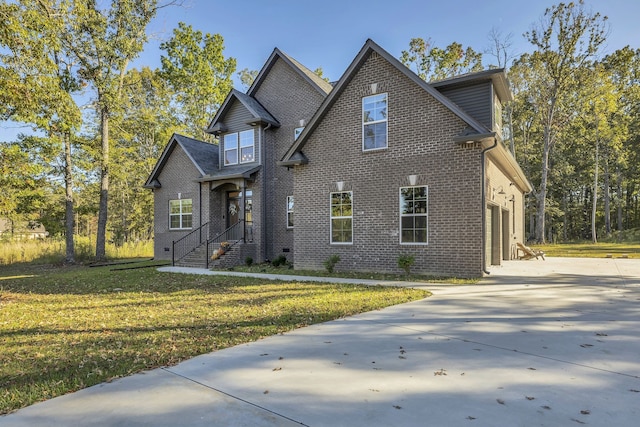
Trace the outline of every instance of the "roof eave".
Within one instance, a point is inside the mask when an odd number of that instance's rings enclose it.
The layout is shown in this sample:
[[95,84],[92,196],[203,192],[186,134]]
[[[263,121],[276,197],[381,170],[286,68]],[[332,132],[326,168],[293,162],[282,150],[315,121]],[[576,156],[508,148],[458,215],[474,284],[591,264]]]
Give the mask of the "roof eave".
[[304,154],[300,152],[295,152],[290,158],[286,160],[282,160],[277,162],[277,165],[285,167],[290,167],[303,165],[308,164],[308,159]]

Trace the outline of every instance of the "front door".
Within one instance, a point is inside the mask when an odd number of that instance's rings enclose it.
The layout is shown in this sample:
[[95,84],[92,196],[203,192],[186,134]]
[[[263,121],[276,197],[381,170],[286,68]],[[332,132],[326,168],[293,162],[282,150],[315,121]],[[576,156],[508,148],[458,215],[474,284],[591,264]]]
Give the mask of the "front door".
[[242,196],[242,193],[238,191],[228,191],[227,194],[227,222],[226,226],[228,228],[238,223],[241,215],[240,209]]

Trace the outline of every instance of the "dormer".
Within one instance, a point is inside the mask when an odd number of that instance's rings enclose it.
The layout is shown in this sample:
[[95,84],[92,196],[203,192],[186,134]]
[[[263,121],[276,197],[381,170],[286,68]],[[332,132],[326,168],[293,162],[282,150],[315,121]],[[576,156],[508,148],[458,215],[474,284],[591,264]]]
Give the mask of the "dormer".
[[453,102],[472,117],[497,134],[502,136],[502,106],[513,99],[506,77],[504,69],[492,69],[479,72],[472,73],[433,82],[429,84]]
[[263,160],[259,158],[260,149],[259,144],[260,140],[259,133],[260,129],[268,127],[280,127],[278,121],[253,97],[233,89],[222,104],[206,131],[218,137],[220,146],[220,168],[249,164],[261,164]]

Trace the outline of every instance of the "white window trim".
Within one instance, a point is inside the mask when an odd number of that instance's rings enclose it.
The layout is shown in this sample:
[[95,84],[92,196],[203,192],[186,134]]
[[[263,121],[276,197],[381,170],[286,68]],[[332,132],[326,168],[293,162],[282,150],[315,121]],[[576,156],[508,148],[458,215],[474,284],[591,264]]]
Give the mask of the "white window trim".
[[[330,234],[329,236],[330,240],[330,244],[335,245],[353,245],[353,202],[353,191],[336,191],[330,193],[329,202],[330,226]],[[352,216],[332,216],[332,202],[333,194],[337,194],[339,193],[349,193],[351,202],[351,208]],[[351,242],[333,242],[333,219],[351,219]]]
[[[239,137],[238,133],[230,133],[223,136],[224,149],[223,162],[224,166],[237,165],[240,157],[239,142]],[[232,151],[235,150],[237,154],[236,157],[236,162],[231,162],[227,163],[227,155],[226,155],[228,151]],[[227,144],[227,137],[234,136],[235,134],[235,146],[229,149],[229,144]]]
[[[399,242],[401,245],[420,246],[427,246],[429,243],[429,189],[427,185],[415,185],[413,186],[404,186],[399,188],[399,197],[398,201],[399,217]],[[426,212],[418,214],[402,214],[401,210],[402,202],[402,188],[426,188]],[[402,242],[402,219],[405,217],[415,217],[417,216],[425,216],[427,225],[426,236],[426,242]]]
[[[389,98],[388,93],[385,92],[362,97],[361,110],[362,134],[362,152],[370,152],[374,151],[387,150],[389,146],[389,140],[388,136],[389,130],[389,125],[388,121],[389,113]],[[383,120],[379,120],[367,122],[364,121],[364,107],[366,99],[381,95],[385,95],[386,99],[386,105],[387,117]],[[374,148],[365,149],[365,125],[373,125],[378,123],[386,123],[385,131],[385,138],[386,144],[384,147]]]
[[[240,163],[251,163],[256,161],[255,156],[255,133],[253,129],[249,129],[251,130],[242,131],[238,133],[238,159]],[[252,159],[247,161],[242,161],[242,149],[251,147],[252,151]],[[251,133],[252,138],[252,142],[251,146],[242,147],[242,134],[247,134]]]
[[[168,225],[170,230],[188,230],[193,229],[193,200],[189,198],[185,199],[173,199],[169,200],[169,213],[168,218],[169,222]],[[187,215],[191,215],[192,223],[192,227],[183,227],[183,217],[188,214],[183,213],[183,202],[187,201],[187,200],[191,202],[192,212]],[[180,205],[180,212],[177,214],[171,214],[171,202],[175,202],[177,201]],[[171,218],[174,216],[178,216],[180,221],[180,227],[177,228],[171,227]]]
[[305,127],[303,126],[301,127],[296,127],[294,130],[294,140],[295,142],[303,131]]
[[[294,225],[289,225],[289,215],[294,216],[295,204],[294,196],[290,195],[292,196],[287,196],[286,201],[287,205],[286,206],[286,228],[289,229],[293,229],[295,225],[295,220],[296,219],[292,218],[292,221]],[[292,200],[292,206],[291,210],[289,207],[290,205],[289,201]]]

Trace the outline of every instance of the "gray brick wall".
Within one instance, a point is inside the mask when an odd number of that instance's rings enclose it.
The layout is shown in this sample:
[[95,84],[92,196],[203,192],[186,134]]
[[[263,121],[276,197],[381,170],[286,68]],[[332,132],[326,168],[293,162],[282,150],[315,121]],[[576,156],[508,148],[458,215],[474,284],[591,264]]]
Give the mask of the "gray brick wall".
[[[296,230],[294,243],[296,255],[295,269],[323,269],[323,262],[333,253],[341,256],[335,270],[402,272],[397,266],[398,254],[412,254],[417,261],[411,271],[429,274],[452,276],[480,276],[482,267],[481,246],[482,214],[480,148],[462,148],[451,140],[466,127],[465,123],[382,58],[375,54],[368,58],[307,142],[302,152],[309,158],[309,164],[295,167]],[[409,185],[408,175],[418,175],[418,185],[427,185],[429,189],[428,246],[403,245],[399,244],[399,187]],[[361,99],[370,94],[370,83],[377,83],[378,93],[388,92],[388,150],[362,153]],[[353,245],[330,245],[329,193],[336,190],[336,181],[344,181],[345,189],[353,191]]]
[[294,129],[299,126],[300,120],[309,121],[323,100],[323,96],[295,71],[288,66],[282,59],[278,59],[273,66],[254,96],[282,125],[278,128],[265,131],[265,143],[266,151],[263,167],[254,186],[261,189],[262,181],[266,176],[266,188],[268,196],[260,206],[256,202],[256,209],[263,207],[266,211],[266,252],[268,260],[284,254],[289,261],[294,261],[294,244],[293,240],[294,230],[287,228],[286,197],[293,194],[293,172],[285,167],[277,166],[276,162],[280,160],[294,141]]
[[207,186],[202,184],[202,192],[199,183],[194,181],[201,175],[179,145],[177,144],[165,166],[157,177],[162,187],[154,190],[154,255],[156,259],[165,259],[170,260],[172,256],[172,243],[191,231],[169,230],[169,200],[178,199],[178,192],[182,199],[192,198],[193,202],[193,230],[201,225],[201,213],[206,222],[209,215],[208,205],[209,206]]

